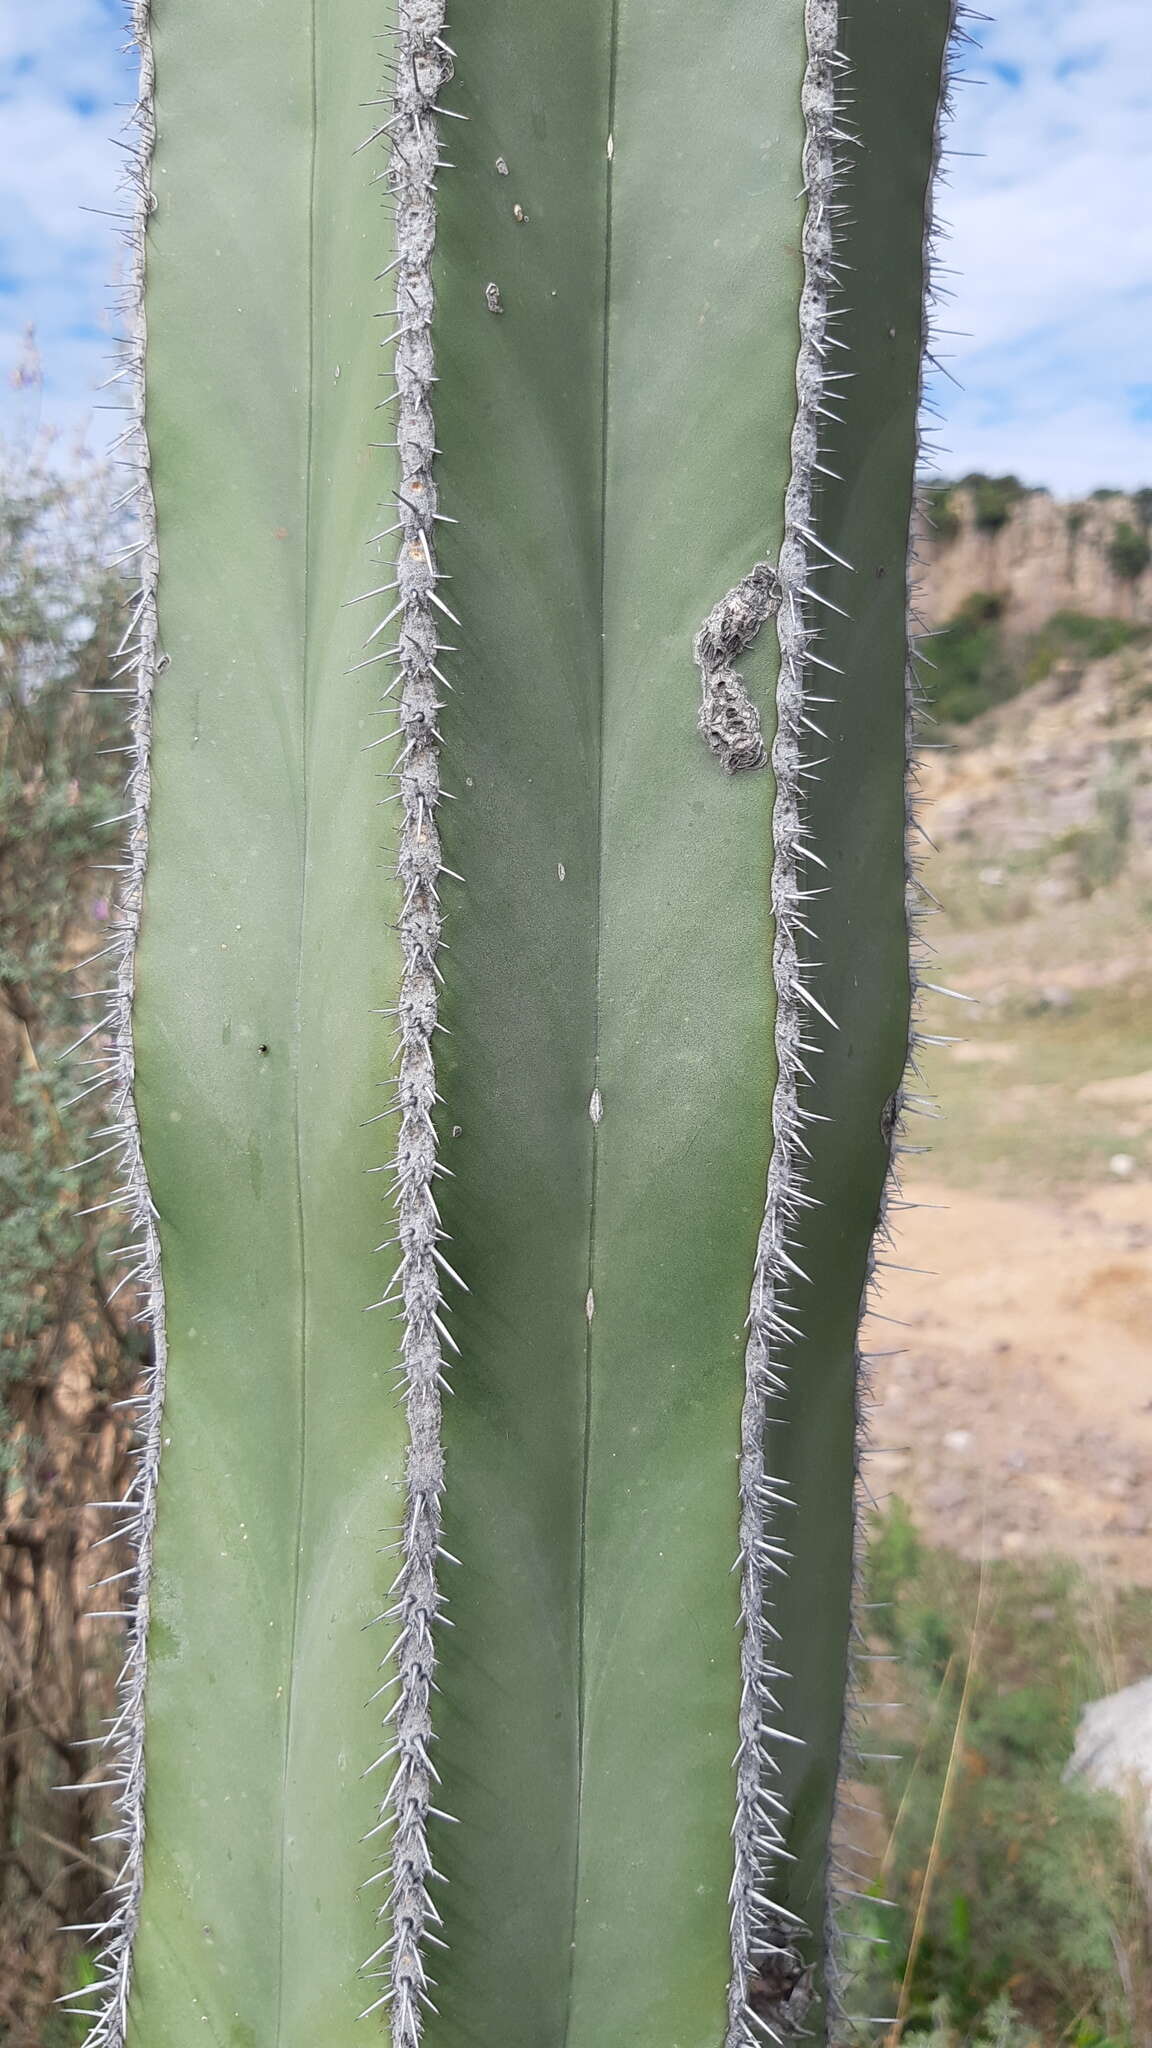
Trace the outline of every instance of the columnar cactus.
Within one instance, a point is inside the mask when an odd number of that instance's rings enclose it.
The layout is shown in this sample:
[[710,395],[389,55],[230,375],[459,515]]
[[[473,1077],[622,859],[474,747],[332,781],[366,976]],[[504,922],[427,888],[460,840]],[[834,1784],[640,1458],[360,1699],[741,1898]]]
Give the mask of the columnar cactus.
[[909,979],[905,889],[906,581],[929,199],[952,0],[762,0],[703,9],[684,0],[457,0],[400,0],[394,18],[360,0],[139,0],[143,77],[130,353],[143,542],[128,664],[136,688],[131,826],[108,1054],[157,1356],[129,1519],[139,1563],[122,1714],[112,1733],[124,1853],[89,2039],[144,2048],[348,2048],[387,2032],[403,2048],[730,2048],[823,2025],[832,1997],[830,1816],[844,1721],[857,1433],[857,1333],[907,1047]]

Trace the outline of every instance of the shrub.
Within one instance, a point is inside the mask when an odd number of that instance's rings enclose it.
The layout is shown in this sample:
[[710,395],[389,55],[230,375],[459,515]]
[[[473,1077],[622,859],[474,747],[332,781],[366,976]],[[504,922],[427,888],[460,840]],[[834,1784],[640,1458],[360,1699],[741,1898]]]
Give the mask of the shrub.
[[1014,475],[993,477],[977,472],[966,475],[961,481],[963,487],[969,492],[972,504],[974,524],[978,530],[987,534],[994,534],[1006,525],[1016,505],[1029,494],[1028,488]]
[[969,597],[949,622],[926,641],[924,690],[935,717],[943,723],[965,724],[1048,676],[1059,661],[1069,664],[1069,683],[1077,682],[1084,666],[1146,637],[1147,629],[1121,618],[1092,616],[1065,609],[1054,614],[1036,634],[1012,639],[1004,630],[1004,600],[995,593],[978,592]]
[[1119,581],[1134,582],[1142,576],[1152,558],[1152,545],[1146,532],[1138,530],[1128,522],[1120,522],[1108,546],[1107,557],[1112,573]]
[[1020,686],[1005,655],[1001,627],[1004,600],[994,593],[976,592],[966,600],[954,617],[925,643],[925,691],[937,719],[949,723],[965,723],[1014,694]]

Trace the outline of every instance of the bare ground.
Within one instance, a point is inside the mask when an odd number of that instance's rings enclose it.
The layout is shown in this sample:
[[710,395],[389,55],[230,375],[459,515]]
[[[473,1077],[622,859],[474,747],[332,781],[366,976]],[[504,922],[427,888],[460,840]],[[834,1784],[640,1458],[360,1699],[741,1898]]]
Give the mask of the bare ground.
[[922,1271],[889,1270],[865,1336],[875,1360],[868,1482],[876,1498],[899,1492],[930,1539],[972,1556],[1062,1554],[1128,1583],[1152,1584],[1152,1184],[1110,1184],[1045,1199],[1014,1199],[923,1180],[907,1190],[912,1205],[900,1214],[893,1259]]
[[923,1271],[889,1270],[866,1338],[876,1354],[870,1483],[877,1497],[899,1492],[928,1536],[969,1555],[1061,1554],[1115,1582],[1152,1584],[1152,736],[1152,654],[1143,649],[1096,663],[1081,677],[1056,675],[970,727],[925,763],[925,826],[933,841],[924,878],[943,906],[927,931],[938,953],[929,974],[975,999],[962,1004],[929,995],[925,1026],[962,1041],[926,1050],[926,1081],[942,1120],[925,1128],[929,1150],[905,1163],[909,1206],[895,1217],[894,1265]]

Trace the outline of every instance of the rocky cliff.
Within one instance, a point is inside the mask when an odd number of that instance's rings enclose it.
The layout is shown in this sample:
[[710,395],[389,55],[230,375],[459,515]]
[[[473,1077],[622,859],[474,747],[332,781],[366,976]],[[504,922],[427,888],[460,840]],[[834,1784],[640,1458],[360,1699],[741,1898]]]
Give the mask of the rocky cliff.
[[928,626],[940,626],[952,618],[976,592],[1000,597],[1004,627],[1012,635],[1035,633],[1058,611],[1121,619],[1137,624],[1152,624],[1152,560],[1149,549],[1150,495],[1099,494],[1083,501],[1060,502],[1041,490],[1024,491],[1013,479],[974,478],[955,485],[929,487],[921,501],[917,543],[924,571],[917,604]]

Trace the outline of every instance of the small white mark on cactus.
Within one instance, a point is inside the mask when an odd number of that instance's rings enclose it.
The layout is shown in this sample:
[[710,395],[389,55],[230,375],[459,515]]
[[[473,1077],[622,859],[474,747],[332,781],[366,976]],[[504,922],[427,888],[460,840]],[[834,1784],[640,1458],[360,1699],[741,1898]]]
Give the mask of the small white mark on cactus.
[[488,310],[494,314],[502,314],[504,310],[498,285],[494,282],[489,282],[485,288],[485,300]]
[[498,174],[502,176],[509,176],[509,171],[508,166],[505,160],[502,156],[498,156],[495,162],[495,168]]
[[603,1098],[600,1090],[597,1086],[592,1092],[589,1104],[589,1115],[594,1125],[598,1127],[603,1117]]
[[557,876],[560,881],[566,880],[566,869],[563,862],[557,863]]
[[589,1289],[586,1296],[585,1307],[585,1313],[587,1322],[591,1324],[595,1311],[595,1300],[593,1290]]
[[517,202],[513,207],[513,217],[519,223],[526,223],[527,217],[522,206]]
[[462,1134],[462,1126],[458,1125],[453,1125],[452,1130],[452,1138],[459,1138]]

